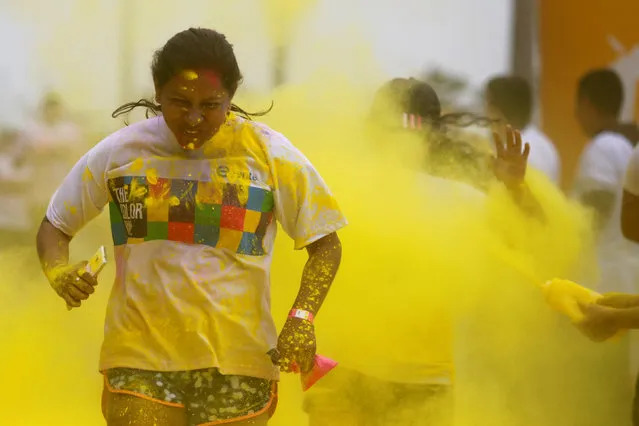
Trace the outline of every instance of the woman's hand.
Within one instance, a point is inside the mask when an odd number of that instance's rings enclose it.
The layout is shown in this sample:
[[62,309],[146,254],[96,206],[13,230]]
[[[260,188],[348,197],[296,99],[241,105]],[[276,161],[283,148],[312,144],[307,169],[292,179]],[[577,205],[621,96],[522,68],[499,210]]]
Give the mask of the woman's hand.
[[95,291],[94,287],[97,286],[97,279],[84,270],[88,262],[84,261],[74,265],[61,265],[54,268],[48,272],[47,276],[51,286],[56,292],[67,304],[69,310],[75,307],[80,307],[82,301],[87,299]]
[[278,356],[276,361],[282,371],[287,372],[294,372],[297,368],[302,373],[307,373],[313,368],[316,352],[316,338],[313,324],[306,320],[298,318],[288,318],[279,336],[277,347]]

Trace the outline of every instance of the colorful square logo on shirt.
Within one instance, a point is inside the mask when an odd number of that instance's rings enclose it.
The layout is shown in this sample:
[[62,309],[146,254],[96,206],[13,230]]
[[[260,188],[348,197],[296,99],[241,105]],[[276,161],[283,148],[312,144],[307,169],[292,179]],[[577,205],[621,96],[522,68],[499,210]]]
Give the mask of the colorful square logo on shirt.
[[110,199],[109,207],[114,245],[137,244],[149,241],[173,241],[188,244],[200,244],[234,251],[239,254],[255,256],[264,255],[263,239],[273,216],[274,200],[272,191],[262,188],[219,181],[214,182],[178,179],[155,178],[149,183],[145,177],[131,176],[110,179],[108,183]]

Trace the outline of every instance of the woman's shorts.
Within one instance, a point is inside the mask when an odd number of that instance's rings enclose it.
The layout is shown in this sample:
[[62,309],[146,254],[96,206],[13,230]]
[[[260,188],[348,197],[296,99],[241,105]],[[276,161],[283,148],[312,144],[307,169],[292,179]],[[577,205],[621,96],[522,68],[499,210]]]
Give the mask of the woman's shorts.
[[273,414],[277,399],[277,384],[269,380],[244,376],[224,375],[214,368],[199,370],[168,372],[162,372],[123,368],[115,368],[104,371],[105,387],[111,393],[132,395],[161,404],[185,409],[189,425],[212,425],[245,420],[267,413]]

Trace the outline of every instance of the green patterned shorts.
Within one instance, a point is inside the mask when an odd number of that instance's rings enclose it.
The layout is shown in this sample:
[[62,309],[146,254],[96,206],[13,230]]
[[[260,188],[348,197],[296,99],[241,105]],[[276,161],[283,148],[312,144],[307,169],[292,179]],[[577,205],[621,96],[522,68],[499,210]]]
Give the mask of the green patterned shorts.
[[223,375],[215,368],[199,370],[168,372],[161,372],[124,368],[115,368],[104,371],[106,389],[113,393],[123,393],[138,396],[162,404],[175,407],[185,408],[190,426],[201,425],[213,425],[252,418],[274,409],[277,394],[275,383],[269,380],[245,376]]

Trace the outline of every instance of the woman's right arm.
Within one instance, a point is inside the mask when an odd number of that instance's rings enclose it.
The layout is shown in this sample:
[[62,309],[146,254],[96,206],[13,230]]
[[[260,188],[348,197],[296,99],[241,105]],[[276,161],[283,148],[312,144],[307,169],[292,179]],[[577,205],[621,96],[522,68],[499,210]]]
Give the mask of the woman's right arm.
[[81,306],[82,300],[86,300],[94,291],[97,281],[89,274],[83,272],[84,262],[74,265],[69,265],[69,245],[71,238],[52,225],[45,216],[40,226],[37,236],[37,249],[42,268],[51,286],[61,298],[65,300],[68,309]]
[[76,307],[91,294],[96,283],[95,279],[82,271],[87,262],[69,265],[69,244],[75,234],[90,221],[98,216],[108,201],[108,195],[104,178],[104,153],[95,152],[101,149],[99,144],[80,159],[72,169],[53,196],[47,209],[46,215],[41,224],[36,239],[37,250],[43,271],[52,287],[67,303],[68,307]]
[[55,268],[62,266],[67,265],[69,260],[69,244],[72,238],[65,234],[50,223],[46,216],[41,223],[37,234],[36,241],[38,255],[45,275],[50,279]]

